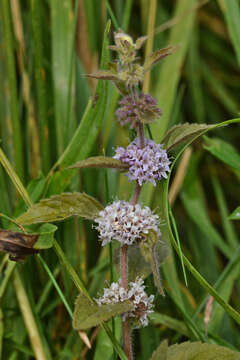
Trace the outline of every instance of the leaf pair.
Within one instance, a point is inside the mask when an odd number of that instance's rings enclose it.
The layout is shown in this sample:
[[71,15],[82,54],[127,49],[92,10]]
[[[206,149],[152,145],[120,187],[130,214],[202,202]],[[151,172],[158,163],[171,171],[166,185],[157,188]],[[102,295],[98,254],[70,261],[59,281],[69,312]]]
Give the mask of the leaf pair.
[[[127,84],[127,80],[123,75],[125,70],[120,70],[117,63],[111,62],[109,64],[109,70],[101,70],[91,74],[88,74],[87,77],[99,79],[104,80],[109,80],[113,81],[118,90],[124,95],[128,94]],[[143,77],[145,73],[151,70],[153,66],[154,66],[161,60],[167,56],[171,55],[176,51],[176,47],[168,46],[168,47],[160,49],[150,54],[145,60],[143,66],[136,64],[131,65],[136,68],[135,75],[141,73],[141,76],[139,76],[139,82],[141,82]],[[141,47],[143,42],[145,41],[145,37],[139,38],[139,46]],[[115,46],[110,46],[110,49],[117,51],[119,49]],[[128,76],[131,74],[127,72]],[[136,48],[137,49],[140,47]]]

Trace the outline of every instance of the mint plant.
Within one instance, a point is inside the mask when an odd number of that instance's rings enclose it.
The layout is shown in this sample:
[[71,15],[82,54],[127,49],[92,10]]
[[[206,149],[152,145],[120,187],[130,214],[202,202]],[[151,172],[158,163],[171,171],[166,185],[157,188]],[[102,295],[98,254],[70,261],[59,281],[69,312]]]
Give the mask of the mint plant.
[[[134,42],[130,36],[119,30],[114,36],[115,45],[107,47],[116,53],[116,61],[108,63],[108,69],[99,71],[88,76],[101,80],[98,90],[104,89],[103,81],[112,81],[122,96],[116,114],[116,119],[121,125],[136,131],[136,138],[125,148],[117,146],[114,157],[98,156],[85,158],[74,164],[72,150],[78,148],[74,138],[67,149],[50,172],[47,179],[45,193],[51,188],[51,182],[59,183],[59,188],[64,190],[70,180],[73,169],[94,167],[99,168],[111,168],[121,172],[120,176],[127,176],[128,180],[135,183],[134,193],[129,195],[129,201],[116,199],[105,207],[96,199],[84,193],[62,193],[45,198],[34,204],[7,160],[1,154],[1,161],[28,207],[25,213],[21,207],[21,213],[13,222],[13,230],[19,231],[3,230],[0,234],[1,238],[0,249],[10,254],[11,259],[19,260],[53,246],[57,254],[80,292],[76,302],[73,317],[73,326],[78,332],[99,325],[106,331],[114,347],[121,359],[133,359],[131,336],[132,329],[147,326],[149,322],[149,316],[154,310],[154,295],[145,291],[144,279],[146,274],[132,267],[132,259],[147,267],[147,275],[152,272],[157,290],[164,296],[164,292],[159,271],[159,267],[166,256],[166,245],[163,240],[171,242],[182,260],[195,277],[228,312],[233,318],[240,322],[239,314],[217,294],[183,255],[172,233],[168,205],[168,185],[172,167],[185,148],[198,137],[211,129],[231,123],[231,121],[216,125],[196,124],[186,124],[174,126],[164,136],[160,145],[147,136],[146,128],[155,121],[160,121],[162,112],[152,95],[143,93],[142,86],[145,74],[161,60],[176,50],[171,46],[154,52],[143,61],[138,56],[138,51],[146,41],[146,37],[141,37]],[[78,216],[92,221],[102,246],[115,242],[119,243],[120,263],[119,279],[102,290],[102,294],[92,299],[53,236],[58,227],[48,223],[66,220],[73,216]],[[196,343],[169,348],[164,341],[152,356],[153,360],[164,354],[164,359],[181,356],[194,348],[194,354],[203,349],[205,357],[210,348]],[[143,187],[147,182],[155,186],[159,183],[163,204],[159,204],[161,217],[148,206],[143,206],[138,200]],[[122,328],[123,352],[106,323],[115,316],[122,316]],[[103,112],[101,99],[100,106],[97,100],[88,107],[82,126],[91,121],[99,109]],[[209,347],[219,354],[221,350]],[[107,49],[105,35],[104,52]],[[131,278],[129,281],[129,270],[131,266]]]

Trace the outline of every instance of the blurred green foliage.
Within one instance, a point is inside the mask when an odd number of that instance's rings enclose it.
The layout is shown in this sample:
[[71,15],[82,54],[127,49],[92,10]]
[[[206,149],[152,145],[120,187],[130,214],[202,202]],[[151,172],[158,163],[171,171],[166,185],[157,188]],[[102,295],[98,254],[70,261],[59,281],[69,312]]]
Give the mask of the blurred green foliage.
[[[114,146],[127,144],[131,134],[116,123],[114,114],[119,96],[113,85],[87,78],[83,75],[106,67],[109,55],[102,43],[110,7],[119,26],[136,38],[147,33],[151,0],[113,0],[109,1],[91,0],[25,0],[1,0],[0,9],[0,127],[1,147],[27,190],[33,203],[41,198],[64,191],[83,191],[105,204],[115,198],[129,199],[132,189],[126,178],[111,169],[106,170],[88,169],[69,171],[66,167],[89,156],[104,155],[112,156]],[[195,0],[156,1],[155,22],[154,49],[172,45],[180,45],[176,52],[152,70],[149,91],[156,97],[163,112],[163,118],[151,127],[154,140],[160,141],[169,127],[182,122],[216,124],[239,116],[240,68],[240,0],[199,1]],[[239,169],[240,133],[238,123],[208,133],[208,137],[194,142],[184,181],[172,206],[182,251],[201,275],[211,284],[223,299],[239,312],[240,282],[239,221],[230,221],[229,216],[240,204]],[[186,340],[201,340],[235,349],[240,347],[240,327],[215,300],[206,337],[204,326],[204,308],[209,295],[201,284],[187,269],[188,288],[185,284],[181,262],[173,252],[164,266],[164,280],[167,296],[163,298],[156,294],[156,313],[150,325],[133,334],[136,359],[147,360],[163,339],[168,339],[169,344]],[[101,328],[96,341],[97,330],[87,331],[93,345],[90,351],[72,327],[72,321],[38,257],[34,256],[17,266],[39,334],[46,359],[114,359],[111,342]],[[74,218],[58,225],[56,237],[66,256],[93,297],[97,296],[106,279],[110,281],[110,272],[108,250],[100,246],[91,223]],[[29,332],[24,322],[13,265],[1,253],[0,274],[1,315],[0,324],[0,357],[5,360],[29,360],[34,358]],[[27,208],[1,165],[0,170],[0,212],[15,218]],[[78,292],[64,268],[60,267],[55,252],[51,249],[40,253],[54,275],[69,305],[72,309]],[[159,188],[145,186],[140,200],[157,208],[161,202]],[[147,292],[155,293],[152,276],[147,279]],[[179,158],[171,178],[175,179],[176,170],[183,171]],[[117,319],[115,333],[119,341],[121,336],[120,325]],[[1,218],[1,228],[11,227],[8,220]],[[108,38],[112,43],[113,24]]]

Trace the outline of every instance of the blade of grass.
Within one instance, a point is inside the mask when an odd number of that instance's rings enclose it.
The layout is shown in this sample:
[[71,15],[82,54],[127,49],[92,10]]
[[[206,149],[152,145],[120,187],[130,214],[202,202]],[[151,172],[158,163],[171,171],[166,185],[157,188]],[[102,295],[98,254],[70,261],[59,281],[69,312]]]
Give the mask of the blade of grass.
[[108,0],[104,0],[107,10],[114,26],[116,31],[118,31],[119,27],[117,20],[112,10]]
[[13,22],[15,36],[18,43],[17,53],[19,68],[19,72],[21,73],[23,100],[27,109],[27,115],[26,115],[28,127],[30,148],[29,153],[30,151],[30,165],[28,162],[28,171],[33,177],[37,177],[41,167],[39,134],[34,111],[35,111],[32,97],[30,94],[30,80],[29,73],[27,69],[25,64],[26,50],[25,40],[21,10],[19,0],[11,0],[11,6]]
[[43,3],[36,0],[31,0],[31,7],[32,23],[34,43],[34,50],[35,58],[34,56],[35,66],[35,77],[37,92],[38,109],[39,119],[41,157],[42,159],[42,168],[44,173],[47,173],[50,167],[50,155],[49,151],[48,130],[48,126],[47,107],[46,98],[47,94],[46,87],[46,71],[44,67],[44,55],[42,33],[42,20],[41,16]]
[[[193,11],[184,18],[184,20],[175,25],[171,30],[168,43],[171,45],[180,45],[177,51],[166,59],[160,69],[159,75],[155,80],[154,94],[163,110],[163,116],[161,117],[161,121],[151,125],[151,129],[154,136],[154,141],[159,142],[165,133],[168,127],[176,93],[181,74],[181,70],[190,41],[190,36],[192,31],[194,18],[195,18],[195,11]],[[178,17],[190,9],[196,4],[196,0],[178,0],[176,4],[174,17]],[[145,186],[142,192],[141,200],[148,205],[151,201],[153,193],[153,186]]]
[[[52,281],[49,278],[49,280],[43,289],[40,297],[36,306],[36,313],[39,314],[43,306],[46,301],[50,291],[53,285]],[[58,266],[54,269],[53,275],[55,279],[58,275],[60,271],[60,267]]]
[[188,285],[188,283],[185,268],[183,260],[183,257],[181,247],[180,241],[179,237],[176,223],[172,212],[171,209],[169,209],[170,219],[172,223],[174,232],[174,235],[176,239],[179,251],[181,264],[183,272],[184,278],[184,280],[187,287]]
[[38,257],[48,275],[52,282],[57,292],[65,307],[71,319],[73,319],[73,313],[62,291],[56,281],[55,278],[47,264],[44,260],[40,254],[38,254]]
[[234,115],[238,113],[238,109],[239,109],[238,105],[236,101],[232,96],[232,93],[229,92],[224,85],[209,67],[207,64],[202,61],[201,64],[201,68],[204,79],[206,82],[214,92],[214,94],[221,102],[232,115]]
[[226,202],[222,188],[218,179],[216,176],[212,175],[211,178],[215,194],[216,199],[221,216],[222,225],[225,233],[226,239],[227,239],[230,246],[235,250],[238,245],[238,239],[236,234],[232,223],[228,218],[229,211],[228,211]]
[[125,3],[125,5],[123,17],[121,29],[122,27],[123,31],[127,31],[130,19],[131,13],[133,2],[133,0],[126,0]]
[[52,72],[53,78],[55,117],[56,135],[58,151],[58,155],[60,156],[71,138],[74,125],[74,119],[71,107],[73,94],[72,83],[74,81],[73,76],[74,43],[78,5],[79,0],[75,2],[75,12],[72,8],[72,1],[67,0],[63,3],[61,0],[50,2],[51,20],[52,52]]
[[229,32],[232,43],[236,53],[239,65],[240,65],[240,24],[239,20],[240,16],[240,5],[238,0],[230,0],[232,1],[224,0],[219,0],[220,6],[222,10],[225,17]]
[[[177,88],[181,73],[181,69],[190,41],[190,36],[192,31],[194,18],[195,18],[195,11],[191,11],[185,19],[172,28],[168,41],[170,45],[180,45],[177,51],[168,58],[163,64],[160,69],[158,78],[156,80],[156,85],[154,89],[154,93],[163,111],[163,115],[160,121],[152,125],[151,127],[157,141],[159,141],[167,129],[174,100]],[[196,4],[196,0],[179,0],[176,4],[175,12],[174,16],[179,16],[191,8]]]
[[18,272],[16,268],[15,270],[14,275],[14,285],[16,292],[17,297],[19,304],[24,320],[28,333],[30,340],[35,356],[37,360],[46,360],[48,359],[43,346],[32,311],[29,302],[27,295],[23,286],[22,281]]
[[10,100],[11,116],[12,125],[13,133],[13,141],[15,158],[16,166],[16,170],[20,178],[24,181],[24,168],[23,147],[21,133],[21,127],[19,113],[19,109],[17,89],[16,71],[15,66],[13,37],[11,25],[11,21],[9,5],[9,0],[2,0],[1,3],[1,15],[3,23],[3,27],[5,39],[6,53],[5,52],[8,74],[9,86],[9,90],[11,94]]
[[[76,162],[85,158],[91,150],[95,142],[101,126],[105,113],[108,95],[108,83],[99,80],[96,92],[98,98],[96,106],[93,101],[89,101],[87,108],[79,125],[73,136],[73,138],[48,175],[48,179],[50,183],[49,194],[63,191],[70,181],[74,173],[75,172],[67,170],[59,172],[55,170],[59,167],[66,167]],[[100,68],[105,68],[109,60],[108,41],[107,37],[110,29],[110,20],[106,26],[104,36],[101,65]]]
[[22,197],[27,205],[30,206],[32,205],[31,199],[30,198],[20,179],[5,155],[1,148],[0,149],[0,161],[3,167],[9,176],[13,183],[16,189]]

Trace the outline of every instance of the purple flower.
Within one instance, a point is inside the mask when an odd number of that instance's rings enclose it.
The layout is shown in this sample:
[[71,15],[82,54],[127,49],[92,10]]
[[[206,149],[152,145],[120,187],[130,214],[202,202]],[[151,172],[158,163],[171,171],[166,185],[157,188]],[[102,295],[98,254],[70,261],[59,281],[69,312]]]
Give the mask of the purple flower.
[[125,149],[122,147],[118,147],[116,150],[115,159],[118,159],[125,163],[129,164],[129,169],[126,175],[127,175],[130,181],[134,180],[138,181],[140,187],[144,183],[152,182],[155,187],[156,185],[156,180],[161,180],[162,177],[167,178],[167,174],[170,170],[169,166],[170,162],[168,158],[166,150],[163,149],[161,144],[157,144],[152,140],[145,138],[145,144],[144,148],[140,148],[140,141],[138,137]]
[[130,123],[130,128],[136,128],[139,122],[145,124],[151,123],[162,115],[162,111],[157,105],[156,100],[149,94],[145,94],[141,93],[135,98],[129,95],[124,97],[119,103],[120,106],[116,112],[117,117],[119,122],[123,125]]
[[111,283],[110,288],[105,288],[103,296],[98,299],[95,299],[99,306],[106,304],[110,304],[122,302],[126,300],[130,300],[134,306],[133,310],[123,314],[123,318],[124,322],[127,318],[133,318],[135,323],[136,327],[143,327],[148,325],[148,320],[147,315],[153,312],[153,306],[154,294],[148,297],[145,291],[144,292],[145,287],[141,278],[137,278],[135,282],[130,282],[129,286],[129,290],[124,289],[121,285],[120,279],[117,283]]
[[116,201],[109,205],[103,210],[99,212],[99,216],[94,221],[99,225],[95,227],[99,232],[99,236],[102,241],[102,247],[113,240],[119,241],[122,245],[126,244],[131,245],[138,240],[142,240],[146,234],[153,230],[160,238],[161,233],[158,227],[160,220],[158,216],[152,213],[149,207],[141,207],[139,204],[133,205],[125,201]]

